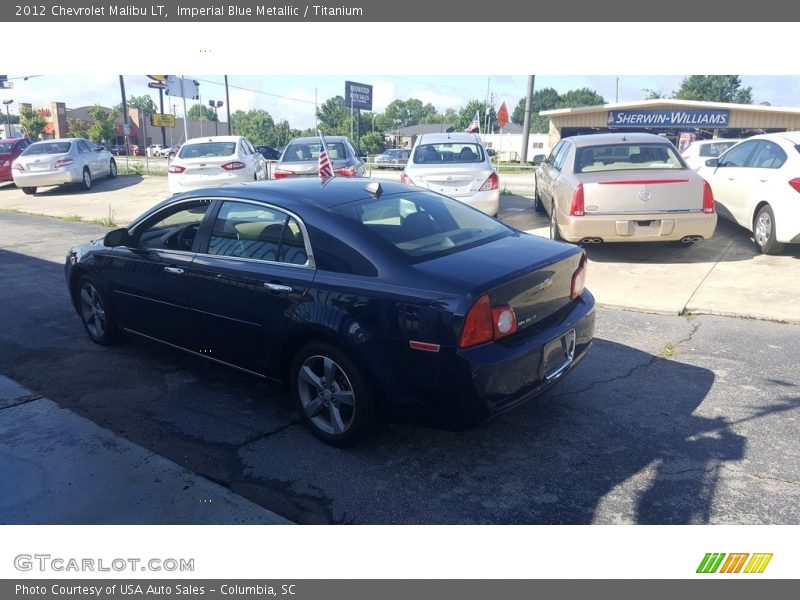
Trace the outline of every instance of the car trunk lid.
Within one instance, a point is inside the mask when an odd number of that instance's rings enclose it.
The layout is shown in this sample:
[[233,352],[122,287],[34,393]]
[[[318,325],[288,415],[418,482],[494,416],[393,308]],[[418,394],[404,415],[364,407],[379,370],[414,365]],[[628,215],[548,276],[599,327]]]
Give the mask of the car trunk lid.
[[657,170],[634,170],[630,171],[582,173],[578,177],[583,186],[585,214],[589,215],[596,214],[656,214],[678,212],[703,212],[703,180],[689,170],[659,169]]
[[415,185],[452,197],[466,196],[471,195],[478,191],[492,173],[492,169],[486,167],[482,164],[474,164],[470,166],[415,166],[413,174],[408,174]]
[[51,170],[57,168],[55,165],[58,161],[71,158],[68,153],[61,153],[57,154],[38,154],[27,156],[20,156],[15,161],[22,166],[26,172],[33,172]]

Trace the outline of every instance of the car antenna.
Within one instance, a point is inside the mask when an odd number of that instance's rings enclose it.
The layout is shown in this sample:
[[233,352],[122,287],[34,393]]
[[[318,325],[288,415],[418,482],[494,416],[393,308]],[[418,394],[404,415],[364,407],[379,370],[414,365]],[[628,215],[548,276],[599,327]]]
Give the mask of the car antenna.
[[372,182],[367,184],[364,189],[376,198],[380,198],[383,192],[380,182]]

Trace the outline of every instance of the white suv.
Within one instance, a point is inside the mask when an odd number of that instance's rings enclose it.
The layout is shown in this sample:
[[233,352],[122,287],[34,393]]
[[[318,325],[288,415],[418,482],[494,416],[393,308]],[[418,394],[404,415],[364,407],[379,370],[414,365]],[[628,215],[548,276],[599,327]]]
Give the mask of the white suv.
[[418,137],[401,177],[402,182],[414,185],[438,192],[460,201],[493,216],[497,215],[499,208],[499,178],[480,139],[474,134],[453,132],[436,134],[423,134]]

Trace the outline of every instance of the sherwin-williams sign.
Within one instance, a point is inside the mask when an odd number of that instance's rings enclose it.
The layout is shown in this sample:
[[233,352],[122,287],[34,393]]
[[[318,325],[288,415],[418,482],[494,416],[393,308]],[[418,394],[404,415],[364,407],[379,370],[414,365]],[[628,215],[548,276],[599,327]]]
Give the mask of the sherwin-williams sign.
[[626,127],[637,126],[669,128],[676,127],[698,127],[705,126],[721,128],[729,127],[729,110],[632,110],[630,111],[609,111],[607,123],[609,127]]

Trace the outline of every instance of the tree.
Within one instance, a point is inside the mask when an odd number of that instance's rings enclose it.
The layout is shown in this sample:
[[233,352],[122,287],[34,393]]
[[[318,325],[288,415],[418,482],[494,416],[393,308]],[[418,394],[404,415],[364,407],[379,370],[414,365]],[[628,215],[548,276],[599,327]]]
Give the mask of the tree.
[[67,129],[70,136],[75,137],[87,138],[90,127],[88,123],[80,119],[76,119],[68,116],[67,121]]
[[575,90],[570,90],[561,95],[558,104],[555,108],[568,108],[588,106],[598,106],[606,103],[605,99],[594,90],[587,88],[582,88]]
[[[145,111],[149,116],[159,111],[158,110],[154,101],[151,96],[147,95],[141,96],[131,96],[127,102],[128,109],[139,109]],[[121,103],[114,106],[112,110],[116,114],[122,114],[122,105]]]
[[360,142],[361,142],[360,147],[371,155],[378,154],[385,149],[385,139],[382,133],[376,131],[375,133],[369,132],[362,136]]
[[197,103],[189,108],[187,115],[189,120],[208,121],[217,121],[217,116],[211,107],[198,103]]
[[108,142],[117,136],[117,132],[116,115],[111,111],[106,110],[99,105],[95,105],[88,110],[89,117],[91,118],[91,124],[88,129],[87,134],[89,139],[96,143]]
[[[531,118],[531,132],[540,133],[546,133],[549,128],[549,118],[540,116],[538,112],[554,109],[558,107],[561,101],[561,95],[553,88],[548,87],[534,92],[532,99]],[[511,117],[511,121],[519,125],[524,125],[524,118],[525,98],[521,98],[514,110]]]
[[275,124],[273,119],[267,111],[259,109],[246,111],[238,110],[231,115],[231,120],[232,130],[235,135],[241,135],[249,139],[253,144],[274,146],[278,145],[279,136],[275,128]]
[[666,98],[666,97],[662,90],[645,89],[641,91],[643,91],[644,95],[643,100],[649,100],[662,99]]
[[32,109],[22,109],[20,112],[20,125],[30,139],[37,139],[41,135],[47,124],[46,118]]
[[678,91],[672,96],[677,99],[731,103],[752,104],[752,87],[743,88],[739,75],[713,75],[709,76],[697,75],[684,78]]
[[336,96],[329,99],[320,106],[317,110],[317,117],[320,128],[325,135],[344,135],[349,136],[351,123],[350,111],[350,107],[345,104],[345,99],[341,96]]

